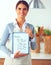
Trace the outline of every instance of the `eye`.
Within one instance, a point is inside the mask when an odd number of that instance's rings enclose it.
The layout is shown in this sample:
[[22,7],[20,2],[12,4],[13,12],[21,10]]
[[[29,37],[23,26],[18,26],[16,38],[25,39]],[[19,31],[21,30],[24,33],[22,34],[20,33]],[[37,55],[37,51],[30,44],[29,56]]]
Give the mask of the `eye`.
[[21,8],[17,8],[20,10],[21,10]]
[[23,8],[23,10],[27,10],[27,8]]

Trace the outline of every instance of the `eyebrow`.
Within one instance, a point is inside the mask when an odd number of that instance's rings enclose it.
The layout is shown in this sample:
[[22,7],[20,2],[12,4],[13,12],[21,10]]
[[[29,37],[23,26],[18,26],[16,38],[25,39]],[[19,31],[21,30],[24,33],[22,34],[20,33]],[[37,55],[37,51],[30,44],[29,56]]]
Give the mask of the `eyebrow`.
[[[27,8],[23,8],[23,10],[27,10]],[[17,9],[22,9],[20,7]]]

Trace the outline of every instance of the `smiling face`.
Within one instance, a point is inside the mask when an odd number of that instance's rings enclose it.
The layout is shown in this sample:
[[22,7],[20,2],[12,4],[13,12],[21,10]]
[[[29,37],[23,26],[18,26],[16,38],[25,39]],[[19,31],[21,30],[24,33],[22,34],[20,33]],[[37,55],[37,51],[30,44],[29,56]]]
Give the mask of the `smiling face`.
[[16,11],[18,18],[20,18],[24,19],[28,12],[27,7],[23,4],[21,3],[17,6]]

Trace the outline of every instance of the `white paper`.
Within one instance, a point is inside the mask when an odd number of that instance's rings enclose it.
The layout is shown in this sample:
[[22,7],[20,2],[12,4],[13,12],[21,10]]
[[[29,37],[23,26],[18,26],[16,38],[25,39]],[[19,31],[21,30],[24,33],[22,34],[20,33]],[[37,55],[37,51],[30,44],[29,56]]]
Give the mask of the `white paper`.
[[15,53],[19,51],[20,51],[20,53],[28,54],[29,50],[29,37],[27,33],[21,33],[15,32],[14,31],[12,40],[13,42],[13,53]]

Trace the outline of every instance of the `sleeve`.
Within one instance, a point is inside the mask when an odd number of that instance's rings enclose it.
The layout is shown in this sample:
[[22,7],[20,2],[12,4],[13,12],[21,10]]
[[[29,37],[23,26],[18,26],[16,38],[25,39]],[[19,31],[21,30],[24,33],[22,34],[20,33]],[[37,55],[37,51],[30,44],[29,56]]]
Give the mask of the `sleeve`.
[[7,25],[2,36],[1,42],[0,45],[0,49],[10,56],[11,52],[6,46],[6,43],[10,34],[9,33],[8,25]]
[[30,40],[31,49],[34,50],[37,48],[36,39],[36,37],[34,28],[34,26],[32,30],[34,31],[33,34],[34,34],[34,38]]

